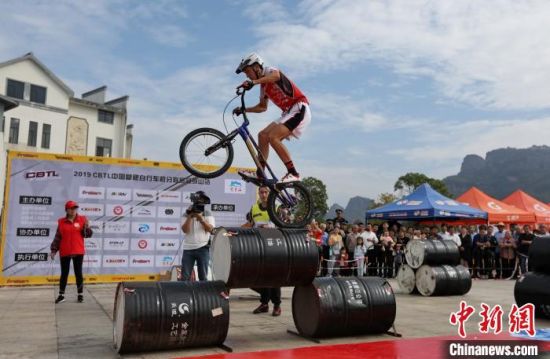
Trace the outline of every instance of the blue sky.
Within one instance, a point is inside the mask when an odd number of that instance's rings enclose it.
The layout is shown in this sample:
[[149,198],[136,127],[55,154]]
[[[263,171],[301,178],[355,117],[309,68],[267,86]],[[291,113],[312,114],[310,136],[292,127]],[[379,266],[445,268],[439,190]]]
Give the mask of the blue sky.
[[[32,51],[78,94],[107,84],[110,98],[129,94],[129,121],[135,125],[134,157],[177,162],[178,143],[191,129],[206,126],[222,129],[221,112],[243,77],[233,73],[241,57],[252,51],[258,52],[269,65],[277,66],[296,82],[310,99],[313,121],[302,139],[287,143],[302,176],[316,176],[327,184],[330,202],[345,205],[350,197],[358,195],[374,198],[381,192],[391,192],[396,179],[405,172],[416,171],[438,178],[456,174],[465,155],[472,153],[484,156],[487,151],[502,147],[525,147],[550,143],[550,2],[546,1],[376,1],[307,0],[303,1],[125,1],[26,1],[0,2],[0,13],[5,14],[0,25],[0,62]],[[280,114],[272,104],[269,111],[252,117],[252,131],[257,132]],[[237,146],[235,165],[253,164],[242,146]],[[271,157],[279,173],[284,170],[276,157]],[[251,105],[257,100],[257,91],[248,98]]]

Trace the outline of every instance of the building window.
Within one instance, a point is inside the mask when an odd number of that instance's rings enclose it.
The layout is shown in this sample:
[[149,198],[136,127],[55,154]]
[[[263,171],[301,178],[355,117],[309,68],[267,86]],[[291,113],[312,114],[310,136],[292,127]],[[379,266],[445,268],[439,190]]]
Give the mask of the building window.
[[98,121],[103,123],[112,124],[114,123],[114,112],[102,110],[98,110]]
[[112,149],[112,140],[108,139],[100,138],[98,137],[96,140],[96,156],[111,157]]
[[49,124],[43,124],[42,131],[42,136],[41,147],[45,149],[49,149],[50,147],[51,126],[50,124]]
[[36,147],[37,140],[38,124],[37,122],[31,121],[29,124],[29,131],[27,145],[29,146]]
[[9,141],[7,141],[11,144],[17,144],[18,142],[20,120],[15,118],[11,118],[9,136]]
[[18,81],[9,79],[7,81],[7,95],[11,97],[20,99],[24,99],[24,92],[25,84],[26,83]]
[[30,101],[38,103],[45,104],[46,102],[46,88],[41,86],[31,84],[30,87]]

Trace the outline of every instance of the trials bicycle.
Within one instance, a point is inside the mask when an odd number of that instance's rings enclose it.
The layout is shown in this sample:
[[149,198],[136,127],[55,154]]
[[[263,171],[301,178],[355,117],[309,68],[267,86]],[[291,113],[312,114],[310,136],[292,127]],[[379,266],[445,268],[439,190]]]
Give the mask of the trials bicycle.
[[[249,121],[245,109],[245,98],[246,89],[239,87],[236,92],[236,96],[230,102],[240,96],[243,119],[243,123],[237,128],[226,135],[220,131],[212,128],[200,128],[192,131],[182,140],[179,151],[180,159],[185,169],[193,175],[202,178],[215,178],[225,173],[231,166],[234,155],[234,150],[232,144],[237,135],[241,136],[247,147],[258,169],[257,178],[239,173],[243,180],[253,183],[258,186],[267,186],[270,190],[267,209],[270,219],[277,227],[294,228],[302,228],[309,224],[313,216],[313,202],[309,190],[300,182],[292,182],[280,183],[269,165],[263,158],[258,146],[248,130]],[[266,170],[262,170],[261,162],[266,163]]]

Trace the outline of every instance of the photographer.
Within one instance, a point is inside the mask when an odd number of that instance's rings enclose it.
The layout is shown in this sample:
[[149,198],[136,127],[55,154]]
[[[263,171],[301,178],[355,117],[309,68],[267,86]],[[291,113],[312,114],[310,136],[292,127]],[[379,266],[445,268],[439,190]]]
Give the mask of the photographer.
[[210,199],[201,191],[198,192],[191,194],[191,200],[193,203],[187,210],[185,216],[185,220],[182,225],[182,230],[185,235],[183,243],[182,264],[182,281],[189,281],[195,264],[197,262],[198,274],[199,280],[203,281],[207,280],[209,261],[209,246],[210,235],[215,225],[214,217],[203,209],[205,205],[210,203]]

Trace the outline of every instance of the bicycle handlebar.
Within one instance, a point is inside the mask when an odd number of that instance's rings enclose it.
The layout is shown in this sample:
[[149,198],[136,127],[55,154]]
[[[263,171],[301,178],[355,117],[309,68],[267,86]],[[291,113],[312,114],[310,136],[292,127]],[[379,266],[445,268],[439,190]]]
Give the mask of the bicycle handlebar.
[[245,88],[241,85],[237,87],[236,92],[237,95],[240,95],[241,99],[241,103],[242,113],[244,121],[243,121],[246,126],[250,125],[249,124],[249,121],[246,114],[246,110],[244,98],[245,93],[250,90]]

